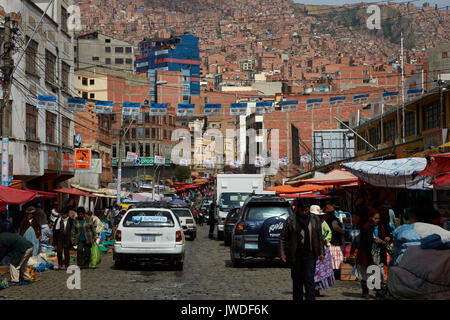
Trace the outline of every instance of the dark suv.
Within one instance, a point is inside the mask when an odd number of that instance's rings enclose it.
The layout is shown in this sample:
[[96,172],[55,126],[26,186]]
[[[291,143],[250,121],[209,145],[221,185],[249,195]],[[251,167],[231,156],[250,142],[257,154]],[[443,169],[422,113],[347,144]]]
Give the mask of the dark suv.
[[288,201],[282,198],[270,195],[264,195],[260,196],[252,196],[247,199],[240,211],[238,220],[232,234],[232,241],[230,249],[230,254],[233,267],[239,267],[243,265],[246,257],[254,257],[275,258],[279,258],[279,237],[285,221],[289,216],[294,214],[291,206]]

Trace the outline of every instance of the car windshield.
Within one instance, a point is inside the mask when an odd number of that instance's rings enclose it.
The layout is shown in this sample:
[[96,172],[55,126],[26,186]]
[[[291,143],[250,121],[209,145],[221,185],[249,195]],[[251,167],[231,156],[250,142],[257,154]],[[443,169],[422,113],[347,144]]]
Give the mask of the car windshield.
[[242,207],[245,201],[250,195],[250,193],[223,193],[220,197],[220,205],[219,203],[220,208],[225,209],[229,209],[238,207]]
[[189,209],[172,209],[173,212],[179,217],[192,217],[192,215]]
[[286,218],[289,213],[289,207],[256,206],[254,207],[250,207],[248,210],[247,214],[247,218],[246,220],[252,221],[265,220],[272,217],[281,216],[286,216]]
[[126,215],[123,224],[124,227],[174,227],[175,225],[174,221],[170,212],[166,211],[161,211],[151,210],[147,211],[141,210],[137,210],[133,211],[129,211]]

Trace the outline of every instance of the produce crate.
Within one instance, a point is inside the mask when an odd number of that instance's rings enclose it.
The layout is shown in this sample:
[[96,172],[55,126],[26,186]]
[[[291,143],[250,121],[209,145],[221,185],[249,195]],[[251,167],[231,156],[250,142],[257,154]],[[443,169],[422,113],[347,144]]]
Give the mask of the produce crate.
[[356,276],[354,275],[350,275],[353,268],[353,265],[348,263],[342,263],[341,266],[340,270],[341,274],[341,280],[347,280],[345,281],[352,280],[352,281],[356,280]]

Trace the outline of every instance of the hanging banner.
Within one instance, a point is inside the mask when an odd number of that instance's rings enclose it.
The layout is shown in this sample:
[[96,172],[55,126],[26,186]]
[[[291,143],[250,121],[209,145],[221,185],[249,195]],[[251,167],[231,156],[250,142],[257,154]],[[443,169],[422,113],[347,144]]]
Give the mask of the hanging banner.
[[263,167],[265,164],[265,158],[259,157],[257,157],[254,162],[255,167]]
[[323,100],[323,98],[319,98],[317,99],[308,99],[306,102],[306,110],[308,110],[317,109],[321,107]]
[[122,105],[122,114],[125,115],[131,116],[134,115],[138,115],[140,111],[141,105],[140,103],[126,102],[125,101]]
[[247,109],[247,103],[234,103],[230,105],[230,115],[235,116],[246,115]]
[[407,99],[410,100],[414,99],[415,98],[420,97],[423,93],[423,88],[419,88],[421,89],[411,89],[407,90]]
[[179,165],[182,166],[190,166],[191,162],[191,159],[184,158],[180,158]]
[[75,112],[84,112],[86,103],[86,99],[78,98],[68,98],[68,109]]
[[168,105],[167,103],[158,103],[152,102],[150,106],[150,116],[163,116],[167,115]]
[[382,95],[384,104],[385,103],[397,103],[397,97],[399,94],[399,92],[397,91],[395,92],[384,92]]
[[177,117],[193,117],[194,115],[195,105],[193,104],[178,104],[177,115]]
[[311,155],[309,154],[305,154],[307,155],[302,155],[300,160],[302,161],[300,162],[307,163],[311,162]]
[[230,167],[235,168],[239,168],[240,166],[240,160],[230,160],[229,163]]
[[205,104],[204,107],[204,116],[220,116],[221,108],[221,104]]
[[137,153],[129,152],[127,154],[127,160],[131,160],[134,161],[138,159],[138,155]]
[[100,101],[96,100],[95,103],[95,108],[94,112],[97,114],[111,114],[113,111],[113,106],[114,102],[112,101]]
[[369,98],[370,94],[364,94],[360,95],[357,95],[353,96],[353,104],[360,104],[367,103]]
[[76,148],[75,151],[75,169],[78,170],[90,170],[91,168],[91,149],[85,148]]
[[324,151],[322,155],[322,157],[324,160],[328,160],[332,158],[332,156],[331,151]]
[[57,111],[57,103],[56,96],[50,96],[42,95],[38,95],[38,100],[37,109],[44,109],[50,111]]
[[289,158],[287,157],[283,157],[285,158],[279,158],[278,162],[280,166],[281,165],[288,165],[289,163]]
[[154,159],[154,163],[157,164],[164,165],[165,163],[165,157],[157,156],[155,156]]
[[329,102],[330,107],[341,106],[346,99],[346,97],[344,96],[341,96],[337,97],[330,97]]
[[272,113],[272,108],[273,102],[271,101],[263,101],[261,102],[257,102],[256,105],[256,114],[268,114]]
[[294,101],[282,101],[281,104],[281,111],[284,112],[293,112],[297,111],[298,103],[298,101],[296,100]]

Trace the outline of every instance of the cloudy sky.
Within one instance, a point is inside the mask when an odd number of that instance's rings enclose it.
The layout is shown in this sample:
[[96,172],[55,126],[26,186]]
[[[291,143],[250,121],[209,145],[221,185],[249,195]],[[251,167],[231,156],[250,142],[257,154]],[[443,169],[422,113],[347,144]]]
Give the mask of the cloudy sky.
[[[294,0],[295,2],[305,4],[329,5],[340,5],[353,3],[357,3],[366,2],[366,3],[377,2],[376,0],[368,0],[364,1],[360,0]],[[433,5],[437,4],[439,8],[445,7],[446,6],[450,6],[449,0],[420,0],[418,1],[410,1],[413,3],[417,6],[422,6],[422,4],[426,2],[430,3],[430,6],[435,6]],[[407,1],[403,0],[397,1],[399,0],[390,2],[397,2],[404,3]],[[383,2],[385,3],[386,1],[377,1],[382,4]]]

